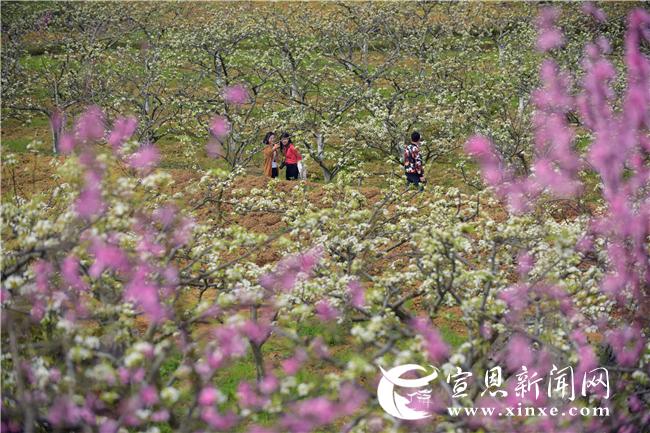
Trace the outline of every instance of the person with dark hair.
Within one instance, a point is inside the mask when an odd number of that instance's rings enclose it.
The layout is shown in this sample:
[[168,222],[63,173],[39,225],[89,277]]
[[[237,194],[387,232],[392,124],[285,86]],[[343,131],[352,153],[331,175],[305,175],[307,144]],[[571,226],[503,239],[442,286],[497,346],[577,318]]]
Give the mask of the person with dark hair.
[[275,136],[274,132],[268,132],[265,136],[263,143],[265,146],[263,150],[264,156],[264,175],[268,177],[274,178],[278,177],[278,163],[277,163],[279,151],[279,143],[275,143]]
[[407,188],[412,184],[418,188],[420,192],[424,190],[422,185],[425,181],[424,173],[420,153],[420,146],[421,136],[419,132],[415,131],[411,135],[411,142],[406,146],[404,154],[404,162],[407,184]]
[[285,157],[284,163],[286,167],[286,180],[297,180],[299,176],[298,162],[302,160],[302,156],[301,155],[292,142],[290,134],[285,132],[282,135],[280,140],[282,149],[283,149]]

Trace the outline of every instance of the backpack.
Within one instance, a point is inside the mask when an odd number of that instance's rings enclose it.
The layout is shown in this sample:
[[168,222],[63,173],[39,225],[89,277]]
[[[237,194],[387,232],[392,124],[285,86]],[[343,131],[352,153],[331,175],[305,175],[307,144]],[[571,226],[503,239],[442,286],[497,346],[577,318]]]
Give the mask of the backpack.
[[[410,144],[405,147],[404,156],[406,157],[408,151],[408,161],[414,168],[416,165],[416,161],[412,154],[412,153],[409,148],[409,146],[413,146]],[[405,162],[407,161],[402,161]]]

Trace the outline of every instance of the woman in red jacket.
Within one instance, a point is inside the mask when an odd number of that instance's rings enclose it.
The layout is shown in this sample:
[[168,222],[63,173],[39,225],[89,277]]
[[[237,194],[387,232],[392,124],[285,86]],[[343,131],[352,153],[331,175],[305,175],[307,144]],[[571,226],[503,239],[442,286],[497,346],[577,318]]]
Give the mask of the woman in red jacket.
[[296,180],[299,178],[298,161],[303,160],[301,155],[292,142],[289,134],[285,132],[281,137],[281,144],[285,154],[286,176],[286,180]]

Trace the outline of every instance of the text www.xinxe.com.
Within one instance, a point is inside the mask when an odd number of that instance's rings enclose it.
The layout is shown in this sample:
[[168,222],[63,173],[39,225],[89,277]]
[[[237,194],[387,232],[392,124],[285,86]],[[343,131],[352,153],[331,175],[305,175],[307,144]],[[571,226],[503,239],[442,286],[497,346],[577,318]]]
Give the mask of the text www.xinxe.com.
[[572,407],[568,408],[548,407],[512,407],[500,408],[500,411],[493,407],[451,407],[447,408],[449,416],[489,416],[512,417],[534,417],[557,416],[590,416],[605,417],[610,415],[608,407]]

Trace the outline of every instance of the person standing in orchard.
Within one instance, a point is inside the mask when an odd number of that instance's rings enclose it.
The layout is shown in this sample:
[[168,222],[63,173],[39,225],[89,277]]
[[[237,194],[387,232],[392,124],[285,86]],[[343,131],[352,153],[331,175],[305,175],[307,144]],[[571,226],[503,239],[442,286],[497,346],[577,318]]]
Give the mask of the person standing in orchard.
[[404,154],[404,162],[407,184],[407,189],[412,184],[418,188],[420,192],[423,191],[423,184],[425,181],[424,173],[420,153],[420,145],[421,137],[419,132],[415,131],[411,133],[411,142],[406,146]]
[[289,180],[297,180],[299,176],[298,162],[302,160],[302,157],[298,150],[295,147],[291,140],[290,134],[284,132],[281,137],[281,143],[282,147],[285,151],[286,179]]
[[264,155],[264,175],[268,177],[274,178],[278,177],[278,163],[277,163],[280,144],[275,142],[275,136],[273,132],[268,132],[265,137],[263,142],[265,146],[263,151]]

